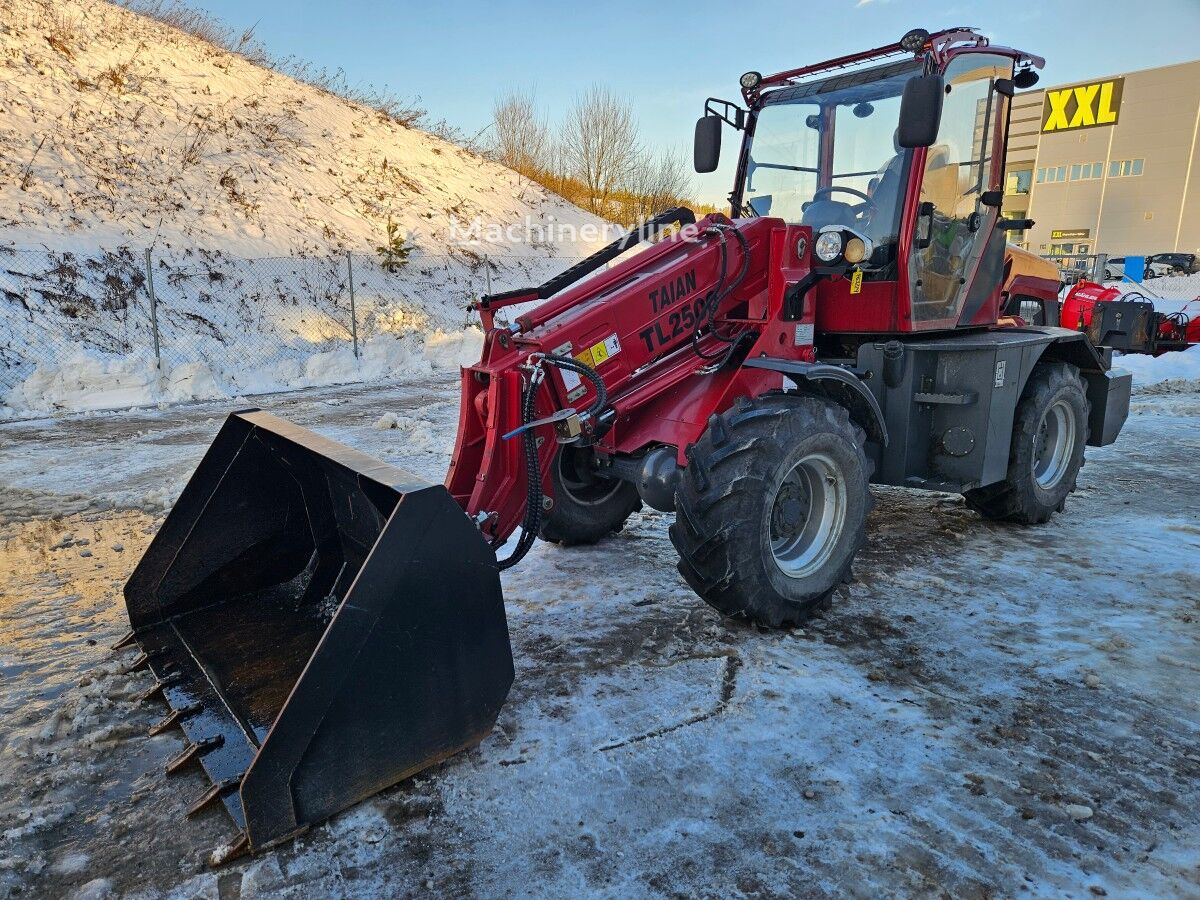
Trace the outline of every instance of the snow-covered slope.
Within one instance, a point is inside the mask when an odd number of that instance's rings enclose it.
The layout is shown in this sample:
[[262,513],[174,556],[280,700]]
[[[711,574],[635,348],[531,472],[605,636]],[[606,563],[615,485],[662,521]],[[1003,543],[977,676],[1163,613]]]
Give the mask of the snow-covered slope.
[[[327,288],[341,276],[343,252],[354,252],[359,306],[377,312],[374,337],[411,340],[463,322],[463,304],[468,294],[523,284],[563,268],[600,245],[602,221],[458,146],[226,52],[185,33],[102,0],[0,0],[0,396],[9,412],[185,398],[365,377],[402,368],[412,349],[388,345],[374,369],[312,360],[313,355],[349,352],[345,288]],[[458,246],[449,225],[477,219],[486,224],[551,223],[568,227],[567,241],[522,241],[475,249]],[[142,250],[153,248],[165,371],[147,370],[149,322]],[[387,278],[370,268],[391,220],[414,249],[404,270]],[[261,275],[263,256],[325,260],[321,273]],[[287,358],[267,366],[244,340],[255,335]],[[481,249],[491,260],[485,277]]]
[[503,168],[444,141],[218,49],[184,33],[101,0],[0,0],[0,240],[68,249],[154,244],[167,249],[203,246],[237,256],[268,256],[335,249],[370,250],[383,241],[389,216],[425,249],[443,246],[449,215],[509,223],[530,215],[579,224],[599,221]]

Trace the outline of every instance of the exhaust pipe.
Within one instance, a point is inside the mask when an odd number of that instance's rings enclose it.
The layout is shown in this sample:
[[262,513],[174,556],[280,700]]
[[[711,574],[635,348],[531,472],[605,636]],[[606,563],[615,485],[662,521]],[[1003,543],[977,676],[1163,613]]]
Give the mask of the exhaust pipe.
[[493,726],[513,680],[513,664],[495,554],[442,485],[434,485],[262,411],[231,413],[123,591],[133,632],[126,643],[143,649],[135,667],[149,667],[171,712],[155,729],[180,726],[190,744],[169,764],[169,772],[198,761],[213,783],[190,812],[221,800],[252,852],[270,846],[483,739]]

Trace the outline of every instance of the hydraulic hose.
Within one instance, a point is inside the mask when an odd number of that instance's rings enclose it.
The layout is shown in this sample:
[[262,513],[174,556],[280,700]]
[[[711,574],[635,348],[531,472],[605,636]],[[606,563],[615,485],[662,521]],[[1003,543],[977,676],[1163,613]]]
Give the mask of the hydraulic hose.
[[[525,513],[521,525],[522,533],[511,555],[498,563],[500,569],[505,570],[519,563],[532,547],[540,530],[543,508],[542,482],[536,437],[531,427],[524,432],[523,436],[527,473],[527,496]],[[595,389],[596,397],[584,413],[591,418],[597,417],[607,404],[607,390],[603,380],[593,368],[571,357],[547,354],[539,357],[539,363],[545,363],[573,371],[589,380]],[[522,401],[522,425],[528,425],[536,418],[536,401],[538,388],[542,381],[535,370],[526,384]]]
[[593,418],[599,415],[607,405],[607,388],[596,370],[572,357],[551,354],[547,354],[543,357],[544,361],[559,368],[570,370],[588,379],[594,387],[596,397],[585,412],[586,415]]
[[[527,504],[521,527],[522,533],[511,555],[498,563],[500,570],[505,570],[519,563],[533,546],[541,526],[542,504],[541,476],[536,437],[532,428],[523,434],[527,473]],[[531,376],[525,388],[522,406],[522,425],[533,421],[536,414],[536,393],[540,380]]]
[[[718,367],[723,366],[732,355],[744,334],[723,334],[717,329],[715,318],[720,304],[741,286],[750,269],[750,249],[748,241],[738,228],[725,225],[714,225],[710,231],[718,237],[720,244],[720,264],[717,282],[705,301],[704,324],[696,330],[692,338],[693,349],[697,356],[706,360],[721,360]],[[739,244],[742,256],[739,269],[732,282],[726,284],[728,268],[726,231],[732,232]],[[706,328],[717,339],[730,345],[727,349],[716,353],[706,353],[700,349],[699,342]]]

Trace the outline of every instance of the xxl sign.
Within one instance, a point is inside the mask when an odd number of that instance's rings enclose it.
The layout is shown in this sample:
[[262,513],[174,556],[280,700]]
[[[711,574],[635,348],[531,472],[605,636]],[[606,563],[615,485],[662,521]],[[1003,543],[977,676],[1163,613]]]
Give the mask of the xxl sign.
[[1117,123],[1123,91],[1123,77],[1046,91],[1043,106],[1041,131],[1045,133],[1113,125]]

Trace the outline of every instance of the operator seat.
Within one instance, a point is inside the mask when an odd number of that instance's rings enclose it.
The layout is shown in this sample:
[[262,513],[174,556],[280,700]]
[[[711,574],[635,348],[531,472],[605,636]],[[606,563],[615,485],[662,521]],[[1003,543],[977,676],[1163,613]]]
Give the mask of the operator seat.
[[899,145],[897,128],[893,133],[894,155],[880,170],[873,188],[868,190],[875,208],[866,232],[878,246],[895,243],[898,239],[897,211],[903,200],[901,193],[907,151]]
[[856,219],[853,212],[852,204],[833,199],[829,196],[825,196],[809,202],[803,213],[800,224],[812,226],[814,234],[827,225],[836,225],[848,227],[856,227]]

